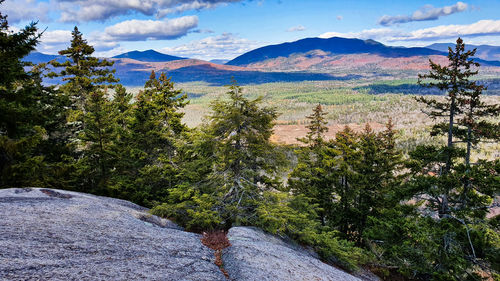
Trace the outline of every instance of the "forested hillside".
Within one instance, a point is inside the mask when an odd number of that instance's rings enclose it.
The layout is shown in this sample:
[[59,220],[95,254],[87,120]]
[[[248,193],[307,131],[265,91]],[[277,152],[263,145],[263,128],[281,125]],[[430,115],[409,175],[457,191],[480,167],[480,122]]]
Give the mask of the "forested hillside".
[[[438,99],[430,95],[418,98],[436,123],[427,133],[443,136],[446,142],[411,147],[406,154],[396,147],[397,133],[390,118],[384,130],[375,133],[369,125],[360,133],[346,127],[331,140],[326,139],[325,111],[320,103],[310,110],[307,135],[299,139],[301,146],[280,145],[270,141],[278,115],[277,109],[264,104],[262,97],[251,99],[244,96],[236,80],[230,81],[225,96],[211,103],[210,112],[201,126],[192,129],[183,123],[183,109],[188,102],[187,95],[176,88],[166,73],[151,72],[147,81],[135,97],[114,76],[113,62],[93,57],[94,49],[75,26],[69,47],[58,53],[67,60],[53,60],[47,64],[33,65],[22,60],[36,48],[42,35],[35,22],[16,32],[10,31],[6,15],[0,15],[0,187],[39,187],[65,189],[125,199],[149,208],[153,214],[169,218],[191,231],[227,230],[232,226],[257,226],[268,232],[292,239],[316,251],[324,262],[352,271],[365,267],[385,280],[479,280],[483,277],[500,279],[500,216],[490,216],[490,210],[498,205],[497,197],[500,190],[500,159],[472,161],[476,145],[500,140],[500,105],[483,103],[482,97],[485,87],[474,79],[479,65],[472,59],[475,51],[466,51],[462,39],[457,39],[455,48],[448,53],[448,65],[440,65],[430,61],[430,71],[420,73],[419,82],[421,87],[443,91],[444,98]],[[43,80],[58,78],[61,84],[48,86]]]

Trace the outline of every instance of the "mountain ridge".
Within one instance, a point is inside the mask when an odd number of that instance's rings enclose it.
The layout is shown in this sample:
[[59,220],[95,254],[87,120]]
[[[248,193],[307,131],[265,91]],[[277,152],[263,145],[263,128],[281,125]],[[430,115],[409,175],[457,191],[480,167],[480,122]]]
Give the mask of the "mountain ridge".
[[329,52],[333,54],[359,54],[364,53],[377,54],[386,57],[406,57],[414,55],[443,55],[443,52],[421,47],[412,47],[408,48],[387,46],[379,42],[370,39],[366,40],[346,38],[336,37],[326,38],[328,39],[314,37],[312,38],[306,38],[295,41],[261,47],[241,55],[225,64],[242,66],[268,59],[272,59],[280,57],[287,57],[293,54],[300,53],[305,53],[316,50],[320,50],[325,52]]
[[170,55],[158,52],[154,50],[150,49],[151,50],[140,51],[136,50],[120,54],[112,57],[113,58],[127,58],[134,59],[139,61],[152,62],[162,62],[178,60],[186,59],[186,58],[175,56]]

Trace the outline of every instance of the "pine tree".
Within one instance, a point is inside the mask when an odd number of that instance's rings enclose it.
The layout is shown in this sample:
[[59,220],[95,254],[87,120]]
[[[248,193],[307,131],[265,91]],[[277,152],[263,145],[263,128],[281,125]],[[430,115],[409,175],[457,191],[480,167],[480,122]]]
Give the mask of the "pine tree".
[[59,126],[59,122],[64,104],[52,87],[42,85],[42,74],[44,66],[35,66],[21,60],[33,50],[42,34],[37,31],[36,23],[32,23],[17,32],[11,32],[8,25],[7,16],[0,13],[0,66],[1,70],[0,79],[0,187],[17,186],[50,186],[57,182],[53,177],[61,151],[61,144],[56,142],[53,133]]
[[310,124],[307,126],[308,130],[306,137],[297,140],[309,145],[306,147],[302,147],[296,150],[298,158],[298,163],[290,175],[288,180],[288,184],[292,192],[297,196],[302,195],[309,199],[313,204],[317,204],[319,208],[317,212],[322,225],[324,226],[332,213],[331,204],[333,191],[332,186],[327,176],[328,171],[325,168],[323,162],[327,145],[324,139],[324,133],[328,131],[327,122],[324,118],[326,114],[322,109],[321,105],[319,104],[313,109],[313,113],[306,117],[311,120]]
[[[417,198],[425,200],[426,204],[425,212],[436,217],[434,228],[436,243],[439,247],[437,252],[428,256],[437,266],[436,275],[449,275],[453,281],[475,276],[476,265],[486,263],[485,256],[476,251],[479,234],[474,234],[473,230],[485,217],[493,198],[500,188],[493,179],[499,177],[495,169],[487,168],[491,172],[484,174],[484,168],[493,166],[486,161],[480,161],[475,165],[471,165],[471,156],[472,146],[483,140],[498,139],[497,124],[489,122],[484,118],[499,116],[499,105],[485,105],[480,99],[484,87],[477,82],[469,80],[479,72],[471,69],[480,65],[471,58],[476,50],[466,51],[463,42],[459,37],[454,51],[450,47],[448,57],[450,61],[449,66],[441,66],[431,62],[430,74],[420,75],[420,78],[429,78],[435,80],[423,85],[447,91],[444,102],[434,99],[418,98],[432,109],[430,115],[435,118],[446,117],[449,121],[436,124],[430,134],[446,134],[448,141],[444,147],[431,145],[417,147],[411,154],[412,161],[410,165],[413,175],[408,184]],[[461,142],[465,142],[465,150],[456,144]]]
[[242,88],[233,81],[227,93],[229,100],[218,100],[212,103],[212,113],[209,117],[212,135],[216,137],[215,146],[216,167],[214,173],[214,184],[219,185],[217,190],[223,194],[222,199],[224,216],[230,221],[236,221],[245,222],[252,213],[261,192],[277,186],[275,176],[280,164],[277,162],[280,158],[270,141],[273,130],[274,122],[278,115],[274,108],[264,107],[258,107],[262,100],[260,97],[254,100],[247,100],[242,93]]
[[143,89],[138,95],[136,102],[131,112],[131,118],[129,127],[130,133],[128,144],[129,148],[130,170],[133,174],[135,189],[126,192],[132,193],[135,202],[151,206],[153,201],[165,201],[168,194],[168,190],[176,186],[178,170],[177,157],[180,140],[187,131],[187,127],[182,122],[183,113],[178,111],[186,105],[187,96],[180,90],[174,89],[174,83],[163,73],[157,78],[153,70]]
[[313,113],[309,116],[305,117],[311,121],[306,127],[308,130],[308,132],[305,139],[298,139],[305,144],[309,144],[313,147],[317,147],[324,143],[324,135],[328,130],[328,126],[327,128],[328,121],[326,121],[324,116],[328,114],[323,111],[321,104],[319,104],[313,109]]
[[99,91],[106,91],[107,88],[112,88],[114,83],[119,82],[114,76],[115,69],[110,69],[114,62],[100,59],[92,56],[94,49],[83,37],[83,36],[76,26],[72,32],[72,38],[70,47],[59,52],[60,55],[67,57],[67,61],[61,62],[54,60],[49,63],[56,69],[62,69],[59,73],[53,72],[48,75],[52,78],[55,77],[61,78],[64,83],[60,88],[63,93],[67,95],[70,100],[72,105],[69,113],[68,120],[72,127],[72,137],[76,139],[78,134],[85,126],[82,118],[86,111],[85,106],[92,93]]

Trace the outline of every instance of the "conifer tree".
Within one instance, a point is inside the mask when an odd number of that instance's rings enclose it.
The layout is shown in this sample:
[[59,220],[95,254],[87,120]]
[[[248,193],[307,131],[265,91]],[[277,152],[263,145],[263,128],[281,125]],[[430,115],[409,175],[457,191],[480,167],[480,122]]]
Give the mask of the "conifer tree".
[[308,146],[299,148],[296,152],[298,157],[298,163],[290,175],[288,182],[289,187],[295,195],[302,195],[309,199],[313,204],[317,204],[319,208],[317,213],[322,225],[325,225],[331,213],[331,203],[333,191],[332,186],[327,176],[328,171],[324,168],[323,158],[327,152],[325,150],[327,145],[324,139],[324,133],[328,131],[327,122],[324,117],[326,114],[323,110],[319,103],[313,110],[313,113],[306,117],[311,120],[309,125],[307,126],[308,130],[306,137],[297,139]]
[[[447,136],[447,141],[445,153],[446,159],[442,173],[445,174],[451,170],[453,163],[454,133],[457,129],[457,117],[464,112],[464,108],[460,106],[460,102],[463,96],[469,92],[478,89],[479,86],[476,82],[468,80],[478,72],[471,69],[471,68],[480,66],[470,58],[475,54],[475,50],[471,51],[465,51],[465,46],[462,39],[458,37],[454,52],[450,47],[448,56],[449,62],[449,66],[442,66],[433,62],[432,60],[429,61],[431,69],[429,74],[419,74],[419,84],[428,87],[436,88],[447,93],[443,102],[433,98],[418,97],[417,100],[427,105],[432,111],[428,114],[434,119],[446,117],[448,121],[443,121],[433,126],[432,134],[438,134],[445,133]],[[422,79],[431,79],[431,82],[425,83]]]
[[208,125],[192,133],[191,137],[181,149],[179,155],[182,160],[181,167],[180,182],[175,188],[170,190],[168,204],[163,204],[153,209],[154,214],[172,217],[189,228],[200,230],[205,229],[230,227],[233,223],[244,224],[250,224],[257,219],[257,209],[264,199],[263,192],[277,188],[279,184],[277,174],[284,161],[283,156],[270,141],[274,124],[277,114],[274,108],[260,106],[262,99],[249,100],[243,96],[242,89],[234,80],[227,93],[229,99],[218,99],[211,104],[212,112],[207,118]]
[[212,107],[213,113],[209,116],[211,132],[216,139],[215,146],[216,168],[214,172],[215,184],[219,185],[218,189],[223,195],[221,199],[224,204],[225,212],[224,216],[234,221],[245,221],[250,214],[262,191],[276,186],[277,182],[273,179],[280,165],[277,161],[279,157],[270,141],[275,121],[278,115],[274,108],[264,107],[258,107],[262,100],[260,97],[254,100],[248,100],[243,96],[241,87],[233,80],[227,93],[230,101],[220,100],[213,102]]
[[68,58],[63,62],[54,60],[49,63],[56,69],[62,69],[59,73],[51,72],[48,77],[59,77],[65,83],[59,87],[59,91],[69,99],[71,105],[67,115],[66,134],[72,143],[75,160],[74,173],[74,187],[81,190],[103,194],[107,194],[107,186],[110,170],[114,169],[112,162],[114,161],[111,150],[114,135],[113,112],[108,91],[118,80],[112,74],[116,71],[109,69],[114,63],[93,57],[94,48],[88,43],[75,25],[72,35],[71,46],[58,53]]
[[134,181],[137,188],[134,192],[134,201],[150,206],[153,200],[162,201],[166,200],[168,190],[175,187],[178,170],[176,162],[180,140],[187,131],[187,127],[182,122],[183,113],[178,111],[187,104],[187,96],[180,90],[174,89],[174,83],[163,73],[157,78],[153,70],[143,89],[138,95],[136,102],[131,112],[129,148],[130,163],[133,167],[129,170],[134,171]]
[[[428,256],[438,267],[434,274],[452,276],[452,280],[459,280],[476,276],[476,265],[486,262],[486,256],[479,254],[477,247],[486,241],[480,242],[473,230],[485,217],[493,198],[500,188],[499,184],[492,184],[499,175],[488,161],[480,161],[475,165],[471,166],[471,156],[472,146],[483,140],[498,139],[497,129],[499,125],[487,121],[486,117],[499,116],[499,105],[486,105],[480,99],[484,87],[477,82],[469,80],[479,72],[472,68],[480,66],[471,58],[476,50],[466,51],[462,39],[458,38],[454,51],[450,47],[448,57],[450,61],[449,66],[441,66],[431,62],[431,73],[419,77],[434,79],[424,86],[436,87],[447,92],[444,102],[434,99],[418,98],[433,110],[429,114],[435,118],[446,117],[449,121],[436,124],[431,132],[433,135],[443,134],[447,135],[447,144],[443,147],[431,145],[417,147],[411,154],[412,161],[410,165],[413,175],[408,184],[416,196],[426,201],[425,211],[431,214],[437,214],[437,219],[433,221],[436,243],[439,247],[437,252]],[[465,141],[465,150],[456,144]],[[490,174],[483,173],[485,167],[489,167]]]
[[34,22],[17,32],[10,31],[6,15],[0,14],[0,151],[0,187],[17,186],[50,186],[58,181],[52,177],[61,153],[61,144],[56,141],[53,134],[58,127],[64,104],[53,88],[42,85],[42,74],[44,66],[35,66],[21,60],[33,50],[41,36]]
[[307,138],[299,139],[300,141],[313,147],[317,147],[324,143],[324,135],[328,130],[328,126],[327,128],[328,121],[325,120],[325,116],[327,113],[323,111],[321,104],[318,104],[313,110],[312,114],[306,117],[310,122],[306,127],[308,130],[306,137]]
[[60,88],[63,93],[67,95],[70,100],[72,105],[68,116],[69,124],[72,125],[73,136],[75,139],[79,131],[83,130],[84,126],[84,122],[82,118],[86,111],[85,105],[91,94],[98,91],[102,91],[113,86],[119,80],[113,76],[115,70],[110,68],[114,62],[100,59],[92,56],[94,49],[83,37],[83,36],[76,26],[72,32],[72,38],[70,47],[58,53],[68,59],[63,62],[54,60],[49,63],[56,69],[61,69],[60,73],[54,72],[50,73],[49,77],[60,77],[64,83]]

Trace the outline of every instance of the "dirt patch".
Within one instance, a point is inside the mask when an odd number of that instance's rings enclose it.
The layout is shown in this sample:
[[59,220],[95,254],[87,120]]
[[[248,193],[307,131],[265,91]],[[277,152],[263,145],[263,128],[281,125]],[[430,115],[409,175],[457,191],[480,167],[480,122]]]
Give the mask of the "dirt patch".
[[221,271],[227,279],[230,279],[228,272],[224,269],[222,257],[222,250],[230,246],[231,245],[227,237],[227,232],[221,230],[219,231],[215,231],[203,232],[203,235],[201,239],[202,244],[211,249],[215,250],[215,264],[219,267]]
[[72,195],[61,193],[53,190],[47,189],[40,189],[40,191],[50,197],[52,197],[64,199],[69,199],[73,197]]

